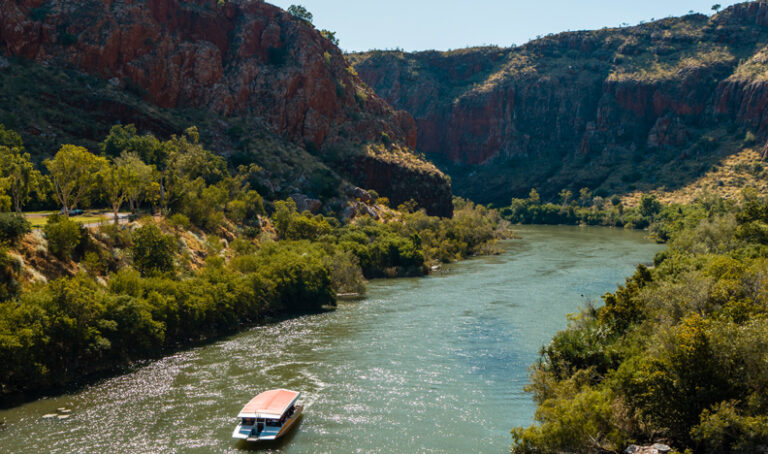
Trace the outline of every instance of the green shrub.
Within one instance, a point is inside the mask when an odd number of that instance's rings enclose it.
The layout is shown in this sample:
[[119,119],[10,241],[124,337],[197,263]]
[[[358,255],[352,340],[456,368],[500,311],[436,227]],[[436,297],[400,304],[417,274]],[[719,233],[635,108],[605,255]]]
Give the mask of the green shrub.
[[746,453],[755,453],[763,451],[768,444],[768,416],[746,416],[737,407],[737,402],[723,402],[714,406],[712,410],[706,409],[701,413],[701,422],[690,431],[695,442],[703,448],[703,452],[719,453],[723,452]]
[[72,254],[80,244],[81,240],[81,224],[71,220],[67,217],[56,214],[51,214],[47,219],[46,224],[43,229],[48,243],[48,248],[51,253],[59,259],[64,260],[71,258]]
[[20,288],[17,278],[19,271],[19,262],[9,255],[7,249],[3,247],[0,247],[0,303],[16,296]]
[[156,224],[150,223],[139,228],[133,234],[133,245],[131,248],[131,255],[133,259],[134,265],[144,276],[174,271],[174,255],[177,249],[176,241],[173,236],[164,234]]
[[[321,35],[325,38],[329,40],[333,45],[338,47],[340,43],[339,44],[339,39],[337,38],[336,33],[325,29],[324,29],[322,30],[321,31]],[[329,57],[325,57],[326,61],[326,64],[330,64],[330,55],[327,56]]]
[[7,242],[12,243],[17,241],[22,236],[30,232],[31,230],[31,224],[25,219],[23,215],[16,213],[0,213],[0,242]]
[[169,224],[175,228],[182,230],[187,230],[191,227],[191,223],[188,217],[180,213],[176,213],[171,216],[168,219]]
[[265,244],[253,257],[243,258],[240,264],[242,270],[254,274],[270,283],[273,294],[270,303],[270,311],[277,313],[290,313],[313,312],[320,310],[323,306],[335,304],[336,298],[332,283],[330,269],[323,259],[325,252],[306,241],[298,242],[273,242]]
[[580,388],[571,381],[560,384],[555,397],[546,400],[540,405],[535,417],[540,424],[525,428],[516,428],[511,431],[513,440],[512,453],[573,452],[620,452],[628,442],[617,425],[618,419],[613,408],[613,398],[610,392],[586,387]]
[[354,293],[361,294],[365,292],[366,286],[365,279],[359,264],[359,258],[349,251],[339,252],[328,258],[328,265],[330,270],[333,287],[337,293],[346,294],[350,294]]
[[313,15],[304,7],[300,5],[292,5],[287,8],[287,12],[293,16],[299,19],[307,22],[311,24],[313,20]]
[[234,200],[227,203],[226,209],[227,213],[227,217],[232,221],[236,223],[243,223],[246,218],[247,213],[248,209],[247,205],[244,201],[240,200]]

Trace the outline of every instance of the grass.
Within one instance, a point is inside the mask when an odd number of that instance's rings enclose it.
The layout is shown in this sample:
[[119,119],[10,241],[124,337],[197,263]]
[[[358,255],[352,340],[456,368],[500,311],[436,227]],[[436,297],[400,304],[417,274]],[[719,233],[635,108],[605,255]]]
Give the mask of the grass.
[[[665,203],[672,203],[689,204],[702,195],[709,193],[716,193],[726,198],[737,200],[744,188],[754,188],[759,193],[764,194],[768,193],[768,164],[761,157],[759,152],[751,148],[745,148],[740,151],[723,159],[700,177],[681,188],[672,190],[658,189],[647,191],[656,195],[659,200]],[[642,191],[636,191],[624,197],[622,201],[627,206],[634,206],[638,204]]]
[[[71,220],[85,224],[99,223],[113,220],[112,213],[98,210],[88,210],[83,215],[73,216],[70,217]],[[24,212],[25,218],[29,221],[33,228],[41,228],[46,224],[47,216],[58,213],[58,211],[39,211],[35,212]],[[119,213],[123,215],[128,213]]]

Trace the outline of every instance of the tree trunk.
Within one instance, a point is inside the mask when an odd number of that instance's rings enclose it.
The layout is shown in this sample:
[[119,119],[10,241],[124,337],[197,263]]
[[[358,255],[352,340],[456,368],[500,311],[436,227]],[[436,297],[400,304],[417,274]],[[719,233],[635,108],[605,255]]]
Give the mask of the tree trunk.
[[164,179],[165,181],[164,175],[162,175],[160,181],[160,186],[161,208],[161,214],[163,215],[167,215],[166,211],[165,190]]

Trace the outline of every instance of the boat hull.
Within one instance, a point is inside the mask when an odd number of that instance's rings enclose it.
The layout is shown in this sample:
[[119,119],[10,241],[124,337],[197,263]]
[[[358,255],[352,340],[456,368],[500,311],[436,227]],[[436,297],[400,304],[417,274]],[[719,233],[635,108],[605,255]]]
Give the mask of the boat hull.
[[293,428],[301,417],[303,413],[303,405],[296,405],[293,415],[285,421],[285,423],[280,427],[266,427],[260,434],[254,434],[254,428],[247,426],[243,427],[240,423],[233,432],[232,438],[244,440],[248,442],[271,441],[275,440],[283,436]]

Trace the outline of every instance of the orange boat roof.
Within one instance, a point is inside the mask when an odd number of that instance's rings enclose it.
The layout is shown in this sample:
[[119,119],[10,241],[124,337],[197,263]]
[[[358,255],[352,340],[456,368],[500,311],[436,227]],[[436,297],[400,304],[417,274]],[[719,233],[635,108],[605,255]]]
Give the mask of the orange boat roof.
[[263,392],[255,397],[245,405],[238,416],[240,418],[280,418],[296,401],[300,396],[300,392],[282,389],[276,389]]

